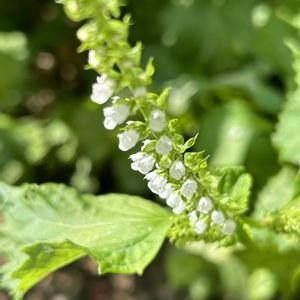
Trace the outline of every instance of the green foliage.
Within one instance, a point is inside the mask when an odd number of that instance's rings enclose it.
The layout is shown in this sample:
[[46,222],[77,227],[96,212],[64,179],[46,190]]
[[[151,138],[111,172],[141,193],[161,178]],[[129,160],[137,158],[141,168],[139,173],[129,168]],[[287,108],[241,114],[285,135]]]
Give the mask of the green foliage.
[[[15,286],[14,292],[19,297],[36,283],[49,273],[86,255],[92,257],[99,265],[99,273],[103,274],[109,272],[141,274],[144,269],[155,256],[163,241],[170,224],[170,215],[158,206],[141,198],[127,195],[110,194],[102,196],[81,195],[73,189],[62,185],[48,184],[39,186],[35,185],[28,185],[18,188],[13,188],[1,183],[1,212],[5,221],[0,230],[1,236],[1,252],[8,250],[11,254],[7,257],[12,260],[9,264],[10,273],[3,280],[2,285]],[[19,248],[23,248],[24,255],[19,256]],[[8,249],[5,245],[13,245]]]
[[[86,68],[107,76],[115,82],[114,93],[121,97],[112,105],[129,104],[132,122],[121,128],[121,132],[131,129],[138,130],[141,140],[151,139],[141,152],[155,156],[157,170],[179,194],[185,178],[194,178],[200,186],[192,202],[185,199],[186,211],[176,218],[158,206],[135,196],[112,194],[103,196],[81,195],[73,189],[53,184],[25,185],[16,189],[1,183],[0,194],[0,251],[7,261],[0,271],[1,283],[19,297],[47,274],[87,255],[99,264],[99,273],[141,273],[154,257],[166,236],[177,245],[184,245],[184,251],[169,249],[165,257],[167,280],[172,288],[181,292],[180,297],[195,300],[213,298],[268,300],[279,294],[283,298],[298,299],[299,279],[299,203],[300,188],[298,171],[300,142],[299,137],[299,33],[298,0],[289,0],[260,3],[253,0],[240,1],[130,0],[128,8],[119,0],[61,0],[67,14],[73,21],[83,21],[77,35],[81,43],[79,51],[95,51]],[[111,191],[148,194],[141,177],[129,171],[128,155],[114,151],[116,132],[105,133],[95,106],[87,102],[87,94],[95,73],[81,71],[86,59],[86,54],[74,54],[78,43],[75,39],[76,26],[65,19],[58,5],[51,4],[37,15],[32,2],[15,9],[18,17],[10,17],[10,6],[2,2],[0,6],[0,60],[2,67],[0,73],[0,179],[9,184],[52,181],[69,183],[81,191],[106,193]],[[220,210],[226,218],[236,220],[238,230],[231,236],[222,236],[222,226],[212,224],[210,215],[198,215],[208,226],[204,235],[196,234],[187,216],[196,209],[201,196],[210,196],[215,210]],[[148,128],[151,111],[158,108],[169,113],[163,133],[154,133]],[[163,134],[170,136],[173,148],[171,154],[159,156],[155,151],[157,140]],[[169,170],[175,160],[181,160],[186,168],[184,180],[178,181],[171,178]],[[205,242],[189,244],[201,240]]]

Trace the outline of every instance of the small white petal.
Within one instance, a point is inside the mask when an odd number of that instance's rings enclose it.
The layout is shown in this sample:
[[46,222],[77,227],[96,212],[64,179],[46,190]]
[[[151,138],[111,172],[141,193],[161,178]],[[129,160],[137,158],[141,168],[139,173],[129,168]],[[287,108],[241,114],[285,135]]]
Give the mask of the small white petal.
[[139,152],[136,153],[129,156],[131,157],[129,157],[133,162],[141,160],[144,156],[143,153]]
[[180,198],[177,194],[178,193],[173,192],[175,193],[173,193],[167,198],[166,202],[169,207],[174,208],[176,207],[181,199]]
[[151,155],[147,155],[139,161],[138,166],[139,164],[139,168],[138,171],[144,175],[148,173],[154,168],[155,162],[156,162],[154,157]]
[[223,234],[229,236],[233,234],[236,228],[236,224],[235,221],[231,220],[226,220],[223,226]]
[[157,110],[153,110],[150,115],[149,124],[150,129],[155,132],[160,132],[164,130],[166,123],[165,113],[162,111],[158,109]]
[[113,130],[117,125],[115,121],[112,119],[114,118],[108,117],[106,118],[105,118],[103,122],[104,126],[107,130]]
[[125,151],[127,151],[134,147],[137,143],[139,139],[139,134],[136,130],[132,129],[128,129],[130,130],[124,132],[124,133],[118,135],[119,141],[119,146],[120,150]]
[[186,208],[186,206],[183,200],[181,199],[180,199],[176,206],[173,208],[173,212],[178,215],[179,214],[181,214]]
[[175,160],[172,164],[169,171],[170,176],[176,180],[179,180],[184,176],[185,172],[185,167],[183,163],[179,160]]
[[148,186],[149,188],[153,193],[158,194],[162,191],[167,183],[167,180],[163,177],[159,175],[157,177],[152,180],[148,182]]
[[172,140],[167,136],[161,136],[159,140],[157,141],[155,149],[158,154],[162,155],[167,154],[173,149]]
[[200,220],[196,222],[195,225],[194,230],[196,233],[197,234],[202,234],[206,231],[207,227],[207,224]]
[[219,211],[214,210],[216,211],[213,211],[211,215],[212,223],[212,224],[219,225],[223,223],[225,219],[224,214],[220,211],[218,210]]
[[193,211],[188,214],[189,220],[191,224],[195,225],[195,223],[196,223],[198,219],[197,213],[195,210]]
[[211,200],[207,197],[201,197],[200,201],[199,201],[197,209],[201,212],[205,214],[208,214],[211,209],[212,209],[213,205]]
[[192,197],[196,191],[198,187],[198,185],[196,181],[192,179],[187,179],[184,183],[181,188],[181,194],[188,199],[188,200],[192,198]]
[[174,191],[172,187],[168,182],[162,191],[161,191],[159,195],[162,199],[167,199],[173,192],[174,194]]
[[125,122],[129,115],[130,114],[130,110],[128,106],[124,104],[121,104],[115,107],[114,115],[114,118],[117,124],[119,125]]
[[101,77],[97,76],[97,83],[93,84],[92,88],[92,92],[91,99],[94,102],[98,104],[102,104],[106,102],[113,94],[115,85],[115,81],[109,79],[108,80],[106,75],[102,75]]
[[88,56],[88,62],[91,66],[96,68],[96,66],[97,68],[99,64],[99,60],[98,58],[95,50],[90,50]]

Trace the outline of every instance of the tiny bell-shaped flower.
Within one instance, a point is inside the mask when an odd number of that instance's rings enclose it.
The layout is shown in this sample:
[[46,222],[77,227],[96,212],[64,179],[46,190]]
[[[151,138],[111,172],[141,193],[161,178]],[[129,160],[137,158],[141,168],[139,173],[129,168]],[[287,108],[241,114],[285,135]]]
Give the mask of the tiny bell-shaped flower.
[[196,234],[202,234],[206,231],[207,227],[207,224],[202,221],[203,220],[199,220],[195,223],[194,228],[194,232],[195,230]]
[[164,129],[166,124],[166,120],[165,113],[162,111],[158,109],[154,110],[153,110],[150,115],[149,124],[150,129],[155,132],[162,132]]
[[149,179],[148,185],[149,189],[154,193],[156,194],[160,194],[162,190],[163,190],[167,183],[167,180],[162,176],[153,171],[154,172],[148,173],[145,177],[148,181]]
[[161,136],[157,142],[155,148],[156,152],[161,155],[168,154],[173,148],[172,140],[167,136]]
[[113,130],[116,126],[121,124],[125,122],[128,117],[130,113],[130,110],[128,106],[124,104],[120,104],[120,105],[108,107],[104,108],[103,112],[105,117],[104,122],[104,127],[109,130]]
[[167,199],[173,192],[174,194],[174,191],[172,187],[169,183],[167,183],[164,188],[164,189],[160,191],[159,196],[163,199]]
[[198,187],[198,185],[196,181],[192,179],[187,179],[184,183],[181,188],[181,193],[186,199],[190,200],[196,191]]
[[114,91],[115,83],[113,80],[106,78],[108,77],[104,74],[100,77],[99,75],[97,78],[97,83],[94,83],[92,87],[92,91],[91,100],[96,103],[99,104],[103,104],[112,96]]
[[119,142],[119,146],[120,150],[125,151],[127,151],[134,147],[137,143],[139,139],[139,134],[136,130],[132,129],[130,129],[124,132],[125,133],[118,134]]
[[224,214],[222,212],[218,210],[214,210],[211,215],[212,224],[218,225],[222,224],[225,220]]
[[172,164],[170,168],[169,173],[172,178],[176,180],[179,180],[184,176],[185,172],[185,167],[183,163],[179,160],[175,160]]
[[211,209],[212,209],[213,205],[211,200],[207,197],[201,197],[201,199],[200,199],[197,207],[198,211],[199,211],[205,214],[208,214]]
[[223,226],[223,233],[224,235],[229,236],[233,234],[236,228],[236,224],[235,221],[231,220],[226,220]]
[[188,217],[191,224],[195,225],[195,223],[196,223],[198,219],[197,212],[194,210],[188,214]]
[[133,161],[131,165],[132,169],[138,171],[143,174],[145,175],[149,173],[154,167],[155,163],[155,158],[151,155],[145,155],[140,152],[137,153],[132,155],[131,154],[130,159]]
[[183,200],[181,199],[180,199],[176,206],[173,209],[174,214],[180,215],[178,214],[181,214],[184,210],[185,212],[186,206]]

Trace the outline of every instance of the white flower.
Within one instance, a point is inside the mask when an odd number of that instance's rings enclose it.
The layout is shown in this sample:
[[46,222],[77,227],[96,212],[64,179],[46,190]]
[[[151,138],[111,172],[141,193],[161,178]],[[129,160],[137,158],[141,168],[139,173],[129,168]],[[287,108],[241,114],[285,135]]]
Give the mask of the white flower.
[[90,50],[88,54],[88,62],[91,66],[95,68],[98,67],[99,63],[99,58],[98,60],[97,54],[95,50]]
[[137,143],[139,139],[139,134],[136,130],[132,129],[130,129],[121,134],[118,134],[119,142],[119,146],[120,150],[125,151],[127,151],[134,147]]
[[201,197],[201,198],[198,204],[198,207],[197,207],[199,211],[205,214],[208,214],[210,210],[211,210],[213,205],[211,200],[207,197]]
[[112,96],[114,91],[115,83],[113,80],[107,78],[105,74],[100,77],[98,75],[97,79],[97,83],[93,84],[92,88],[92,92],[91,99],[94,102],[98,104],[102,104],[106,102]]
[[179,195],[175,192],[174,192],[167,198],[166,202],[169,207],[174,208],[177,206],[181,199],[180,199]]
[[103,112],[105,117],[104,122],[104,127],[109,130],[113,130],[116,126],[121,124],[125,122],[128,117],[130,113],[130,110],[128,106],[124,104],[121,104],[117,106],[112,106],[104,108]]
[[195,225],[195,223],[196,223],[198,219],[197,212],[194,210],[188,214],[189,220],[191,224]]
[[162,110],[156,109],[157,110],[153,110],[150,115],[149,124],[150,129],[155,132],[160,132],[164,130],[166,123],[166,119],[165,114]]
[[173,212],[178,215],[179,214],[181,214],[186,208],[186,206],[183,200],[181,199],[180,199],[177,204],[173,209]]
[[145,177],[148,181],[149,179],[148,185],[149,189],[154,193],[156,194],[160,194],[162,190],[163,190],[167,183],[167,180],[162,176],[153,171],[153,172],[148,173]]
[[225,219],[224,215],[221,211],[217,210],[219,211],[214,210],[211,215],[212,223],[212,224],[219,225],[223,223]]
[[164,188],[164,189],[160,191],[159,196],[163,199],[167,199],[173,192],[174,194],[174,191],[172,187],[169,183],[167,183]]
[[201,220],[200,220],[196,222],[195,225],[194,230],[196,233],[197,234],[202,234],[206,231],[207,227],[207,224],[205,223]]
[[185,167],[183,163],[179,160],[175,160],[172,164],[169,171],[170,176],[176,180],[179,180],[184,176],[185,172]]
[[167,136],[161,136],[159,140],[157,141],[155,149],[158,154],[162,155],[167,154],[173,149],[172,140]]
[[192,179],[187,179],[184,183],[181,188],[181,194],[188,199],[188,200],[192,198],[192,197],[196,191],[198,187],[198,185],[196,181]]
[[140,152],[137,153],[132,155],[131,154],[130,158],[133,162],[131,165],[132,169],[138,171],[143,174],[145,175],[149,173],[154,167],[155,163],[155,158],[151,155],[145,155]]
[[235,221],[231,220],[226,220],[223,226],[223,234],[229,236],[233,234],[236,228],[236,224]]

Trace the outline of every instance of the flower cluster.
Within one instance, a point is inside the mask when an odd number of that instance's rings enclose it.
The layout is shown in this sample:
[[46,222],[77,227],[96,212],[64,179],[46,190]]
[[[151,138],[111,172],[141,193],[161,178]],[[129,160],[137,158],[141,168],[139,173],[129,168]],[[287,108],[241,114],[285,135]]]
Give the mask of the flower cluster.
[[[166,112],[168,89],[159,95],[148,92],[154,70],[151,59],[144,69],[140,66],[141,48],[140,43],[132,47],[127,40],[130,19],[127,15],[122,20],[118,19],[120,15],[118,0],[115,0],[114,5],[108,6],[106,0],[98,0],[97,5],[97,11],[102,11],[102,14],[95,16],[90,9],[77,14],[73,10],[71,15],[76,15],[76,21],[86,18],[91,20],[79,30],[78,35],[82,42],[81,50],[89,50],[89,67],[101,74],[93,85],[92,90],[91,100],[98,104],[105,104],[111,99],[111,105],[103,108],[104,120],[104,127],[109,130],[113,130],[118,126],[123,125],[118,135],[120,151],[128,151],[134,148],[138,143],[143,142],[143,146],[137,153],[130,155],[132,169],[144,175],[150,190],[164,200],[167,206],[171,208],[175,216],[184,217],[192,233],[189,239],[205,239],[209,236],[214,236],[216,240],[234,235],[236,225],[233,215],[214,193],[211,183],[207,178],[209,173],[203,153],[196,153],[186,152],[195,142],[196,138],[192,138],[186,142],[176,129],[176,121],[168,116]],[[127,98],[117,97],[123,89],[132,94]]]

